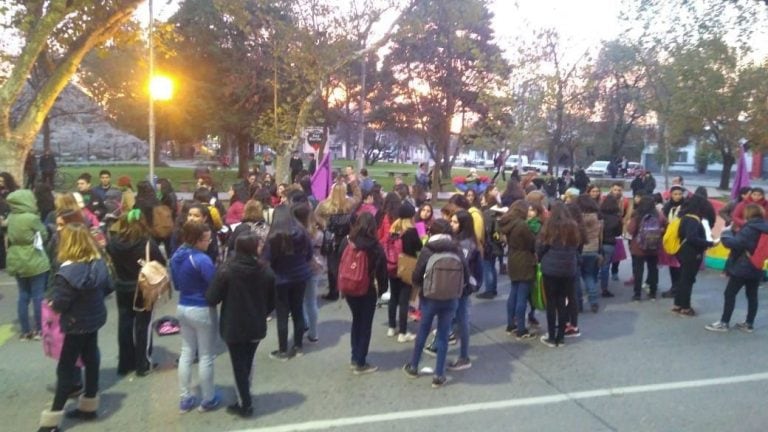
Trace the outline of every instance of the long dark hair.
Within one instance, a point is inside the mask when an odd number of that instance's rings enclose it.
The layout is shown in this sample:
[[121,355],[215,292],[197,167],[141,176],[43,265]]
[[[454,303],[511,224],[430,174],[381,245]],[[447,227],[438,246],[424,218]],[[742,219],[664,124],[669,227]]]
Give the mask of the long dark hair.
[[618,215],[620,214],[619,201],[611,194],[607,194],[604,198],[600,206],[600,210],[602,214],[607,215],[605,214]]
[[706,198],[698,194],[692,194],[689,198],[685,200],[680,209],[678,214],[681,216],[688,214],[697,216],[701,218],[705,217],[708,202]]
[[578,226],[563,203],[557,202],[551,208],[550,214],[541,231],[541,241],[546,245],[560,244],[566,246],[578,247],[581,243],[581,235]]
[[461,242],[463,240],[471,240],[475,245],[478,250],[481,250],[479,241],[474,230],[474,222],[471,214],[466,210],[461,209],[452,216],[456,217],[459,223],[459,232],[454,234],[454,237],[457,242]]
[[279,205],[274,209],[273,222],[271,225],[267,239],[271,249],[272,257],[290,255],[295,253],[294,249],[293,234],[304,229],[297,219],[294,216],[289,206],[285,205]]
[[642,220],[646,215],[650,215],[655,216],[657,213],[654,198],[647,196],[641,198],[634,211],[633,217],[637,219],[638,222]]
[[0,172],[0,177],[2,177],[4,181],[5,187],[9,192],[13,192],[18,189],[19,189],[19,186],[14,177],[8,172]]
[[402,200],[398,194],[394,192],[390,192],[386,194],[386,195],[381,209],[379,213],[383,216],[389,216],[390,221],[395,221],[398,217],[398,211],[401,204]]
[[598,205],[590,195],[586,194],[580,194],[577,199],[577,204],[582,213],[599,213],[599,209]]
[[363,212],[357,217],[350,230],[350,238],[352,242],[356,242],[360,238],[376,239],[376,225],[373,216],[367,212]]

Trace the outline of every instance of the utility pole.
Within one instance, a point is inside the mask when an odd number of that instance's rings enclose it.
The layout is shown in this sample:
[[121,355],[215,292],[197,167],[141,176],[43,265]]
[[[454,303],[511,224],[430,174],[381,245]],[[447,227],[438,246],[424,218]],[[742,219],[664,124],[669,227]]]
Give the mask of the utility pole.
[[360,131],[358,139],[357,160],[357,165],[358,171],[364,167],[364,152],[365,126],[365,117],[364,110],[365,106],[366,90],[367,59],[367,54],[363,56],[361,71],[361,89],[359,113]]

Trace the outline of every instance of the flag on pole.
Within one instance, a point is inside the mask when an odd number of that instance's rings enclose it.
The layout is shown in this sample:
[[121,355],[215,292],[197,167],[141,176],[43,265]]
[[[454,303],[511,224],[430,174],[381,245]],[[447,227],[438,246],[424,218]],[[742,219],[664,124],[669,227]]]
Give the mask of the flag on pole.
[[323,200],[329,196],[331,188],[331,152],[327,151],[317,168],[315,173],[312,177],[311,184],[313,196],[319,201]]
[[746,187],[750,186],[750,174],[746,162],[746,157],[743,144],[739,146],[739,157],[736,174],[734,178],[731,194],[731,198],[734,200],[738,199],[739,195],[739,191],[742,187]]

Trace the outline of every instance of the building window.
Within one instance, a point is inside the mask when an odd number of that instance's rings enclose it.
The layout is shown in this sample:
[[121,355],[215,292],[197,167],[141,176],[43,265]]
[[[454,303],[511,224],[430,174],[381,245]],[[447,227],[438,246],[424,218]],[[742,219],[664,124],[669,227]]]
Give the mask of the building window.
[[677,152],[674,159],[674,163],[688,163],[688,152],[683,151],[681,152]]

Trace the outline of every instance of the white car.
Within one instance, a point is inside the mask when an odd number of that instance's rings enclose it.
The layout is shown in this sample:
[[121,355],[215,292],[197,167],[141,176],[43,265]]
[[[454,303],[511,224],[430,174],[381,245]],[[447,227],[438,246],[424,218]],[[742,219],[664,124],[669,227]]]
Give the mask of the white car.
[[539,173],[546,173],[549,168],[548,161],[540,160],[533,160],[530,164],[524,167],[524,170],[529,171],[535,171]]
[[595,161],[584,171],[589,176],[609,176],[608,167],[610,163],[609,161]]

